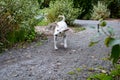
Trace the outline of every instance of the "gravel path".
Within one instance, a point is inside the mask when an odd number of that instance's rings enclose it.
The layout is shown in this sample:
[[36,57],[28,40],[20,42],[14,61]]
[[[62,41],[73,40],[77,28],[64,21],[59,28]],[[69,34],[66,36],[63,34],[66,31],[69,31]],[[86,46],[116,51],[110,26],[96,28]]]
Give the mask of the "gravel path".
[[[7,51],[0,55],[0,80],[73,80],[73,79],[68,73],[67,75],[68,72],[73,70],[76,68],[80,68],[82,69],[77,78],[77,80],[86,80],[89,74],[93,74],[89,70],[93,68],[104,68],[105,70],[107,69],[109,70],[112,66],[110,61],[106,60],[105,60],[110,52],[110,49],[105,47],[103,44],[103,41],[102,41],[93,47],[88,47],[91,37],[97,33],[97,30],[95,29],[91,29],[90,26],[96,26],[98,22],[96,21],[77,20],[74,22],[82,25],[87,28],[86,29],[86,30],[79,32],[76,33],[68,32],[68,49],[64,49],[63,46],[64,45],[59,44],[59,50],[55,51],[53,48],[53,37],[51,36],[48,37],[48,40],[44,41],[42,45],[40,46],[39,47],[38,42],[34,42],[30,44],[30,46],[26,48],[16,49],[12,49]],[[120,29],[120,22],[118,21],[108,21],[108,25],[112,25],[116,31],[117,36],[119,37]],[[102,36],[101,39],[104,39],[104,36]],[[59,41],[61,42],[61,38]]]

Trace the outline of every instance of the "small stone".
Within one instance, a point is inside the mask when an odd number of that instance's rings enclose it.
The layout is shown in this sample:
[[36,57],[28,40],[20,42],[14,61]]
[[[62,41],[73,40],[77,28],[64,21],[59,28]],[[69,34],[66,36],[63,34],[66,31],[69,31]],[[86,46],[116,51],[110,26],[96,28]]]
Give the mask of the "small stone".
[[71,50],[74,52],[76,52],[76,50]]
[[53,72],[50,71],[47,73],[51,74]]
[[18,77],[20,75],[15,72],[13,72],[12,75],[14,77]]
[[11,59],[9,59],[5,62],[7,63],[14,62],[18,60],[15,58]]
[[91,56],[91,58],[95,58],[95,56]]
[[25,56],[28,58],[30,58],[33,57],[29,54]]
[[58,63],[55,65],[60,66],[61,66],[62,63]]
[[108,73],[104,70],[101,70],[102,73]]

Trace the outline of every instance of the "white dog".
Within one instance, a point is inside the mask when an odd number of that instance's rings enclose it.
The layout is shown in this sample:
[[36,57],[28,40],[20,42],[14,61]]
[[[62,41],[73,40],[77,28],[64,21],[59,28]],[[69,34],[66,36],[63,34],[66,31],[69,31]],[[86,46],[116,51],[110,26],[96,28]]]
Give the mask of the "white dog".
[[59,15],[58,17],[62,17],[62,20],[56,23],[56,26],[54,30],[54,48],[57,50],[58,49],[57,44],[57,38],[58,36],[62,36],[64,40],[64,48],[67,48],[67,44],[66,31],[68,31],[69,30],[65,21],[65,17],[63,15]]
[[57,16],[62,18],[62,20],[58,22],[54,22],[52,23],[47,26],[48,28],[48,30],[53,30],[54,42],[54,49],[57,50],[58,49],[57,44],[57,37],[62,36],[64,40],[64,48],[67,48],[67,44],[66,31],[70,30],[69,29],[67,26],[66,22],[65,21],[65,17],[62,15]]

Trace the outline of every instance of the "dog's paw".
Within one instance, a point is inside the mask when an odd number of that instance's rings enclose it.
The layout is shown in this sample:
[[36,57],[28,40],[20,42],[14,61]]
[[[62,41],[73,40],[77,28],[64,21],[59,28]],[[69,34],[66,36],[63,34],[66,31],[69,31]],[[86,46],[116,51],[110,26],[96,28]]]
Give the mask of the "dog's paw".
[[56,47],[53,49],[58,50],[58,48]]
[[64,45],[65,50],[67,47],[67,45]]

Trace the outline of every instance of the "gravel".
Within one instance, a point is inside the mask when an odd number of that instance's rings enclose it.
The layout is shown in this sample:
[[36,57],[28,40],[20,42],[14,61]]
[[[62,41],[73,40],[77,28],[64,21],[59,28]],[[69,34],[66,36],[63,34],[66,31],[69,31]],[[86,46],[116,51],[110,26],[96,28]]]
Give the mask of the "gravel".
[[[31,43],[28,47],[22,48],[15,48],[8,50],[4,52],[0,56],[0,80],[74,80],[72,79],[76,76],[75,75],[70,75],[67,73],[76,69],[76,68],[80,68],[81,70],[81,72],[75,77],[77,77],[77,80],[86,80],[89,75],[93,73],[89,70],[92,69],[101,68],[105,70],[109,70],[112,68],[112,64],[110,60],[104,60],[107,59],[110,52],[110,48],[106,48],[103,43],[103,40],[102,40],[96,45],[92,47],[88,47],[88,45],[91,39],[97,32],[97,28],[93,29],[89,27],[92,26],[96,26],[98,22],[96,21],[76,20],[75,23],[79,24],[85,27],[87,29],[85,30],[80,32],[74,33],[69,31],[67,32],[68,42],[68,48],[66,49],[63,48],[63,45],[59,44],[58,43],[59,48],[56,52],[53,47],[53,36],[48,36],[48,40],[46,40],[42,43],[44,44],[39,45],[37,44],[41,41],[40,40],[36,42]],[[108,22],[108,26],[113,26],[114,30],[115,29],[117,37],[120,37],[119,32],[120,34],[120,22],[118,21],[106,21]],[[100,39],[104,39],[105,37],[104,35],[100,37]],[[60,37],[59,42],[61,42],[62,41]]]

